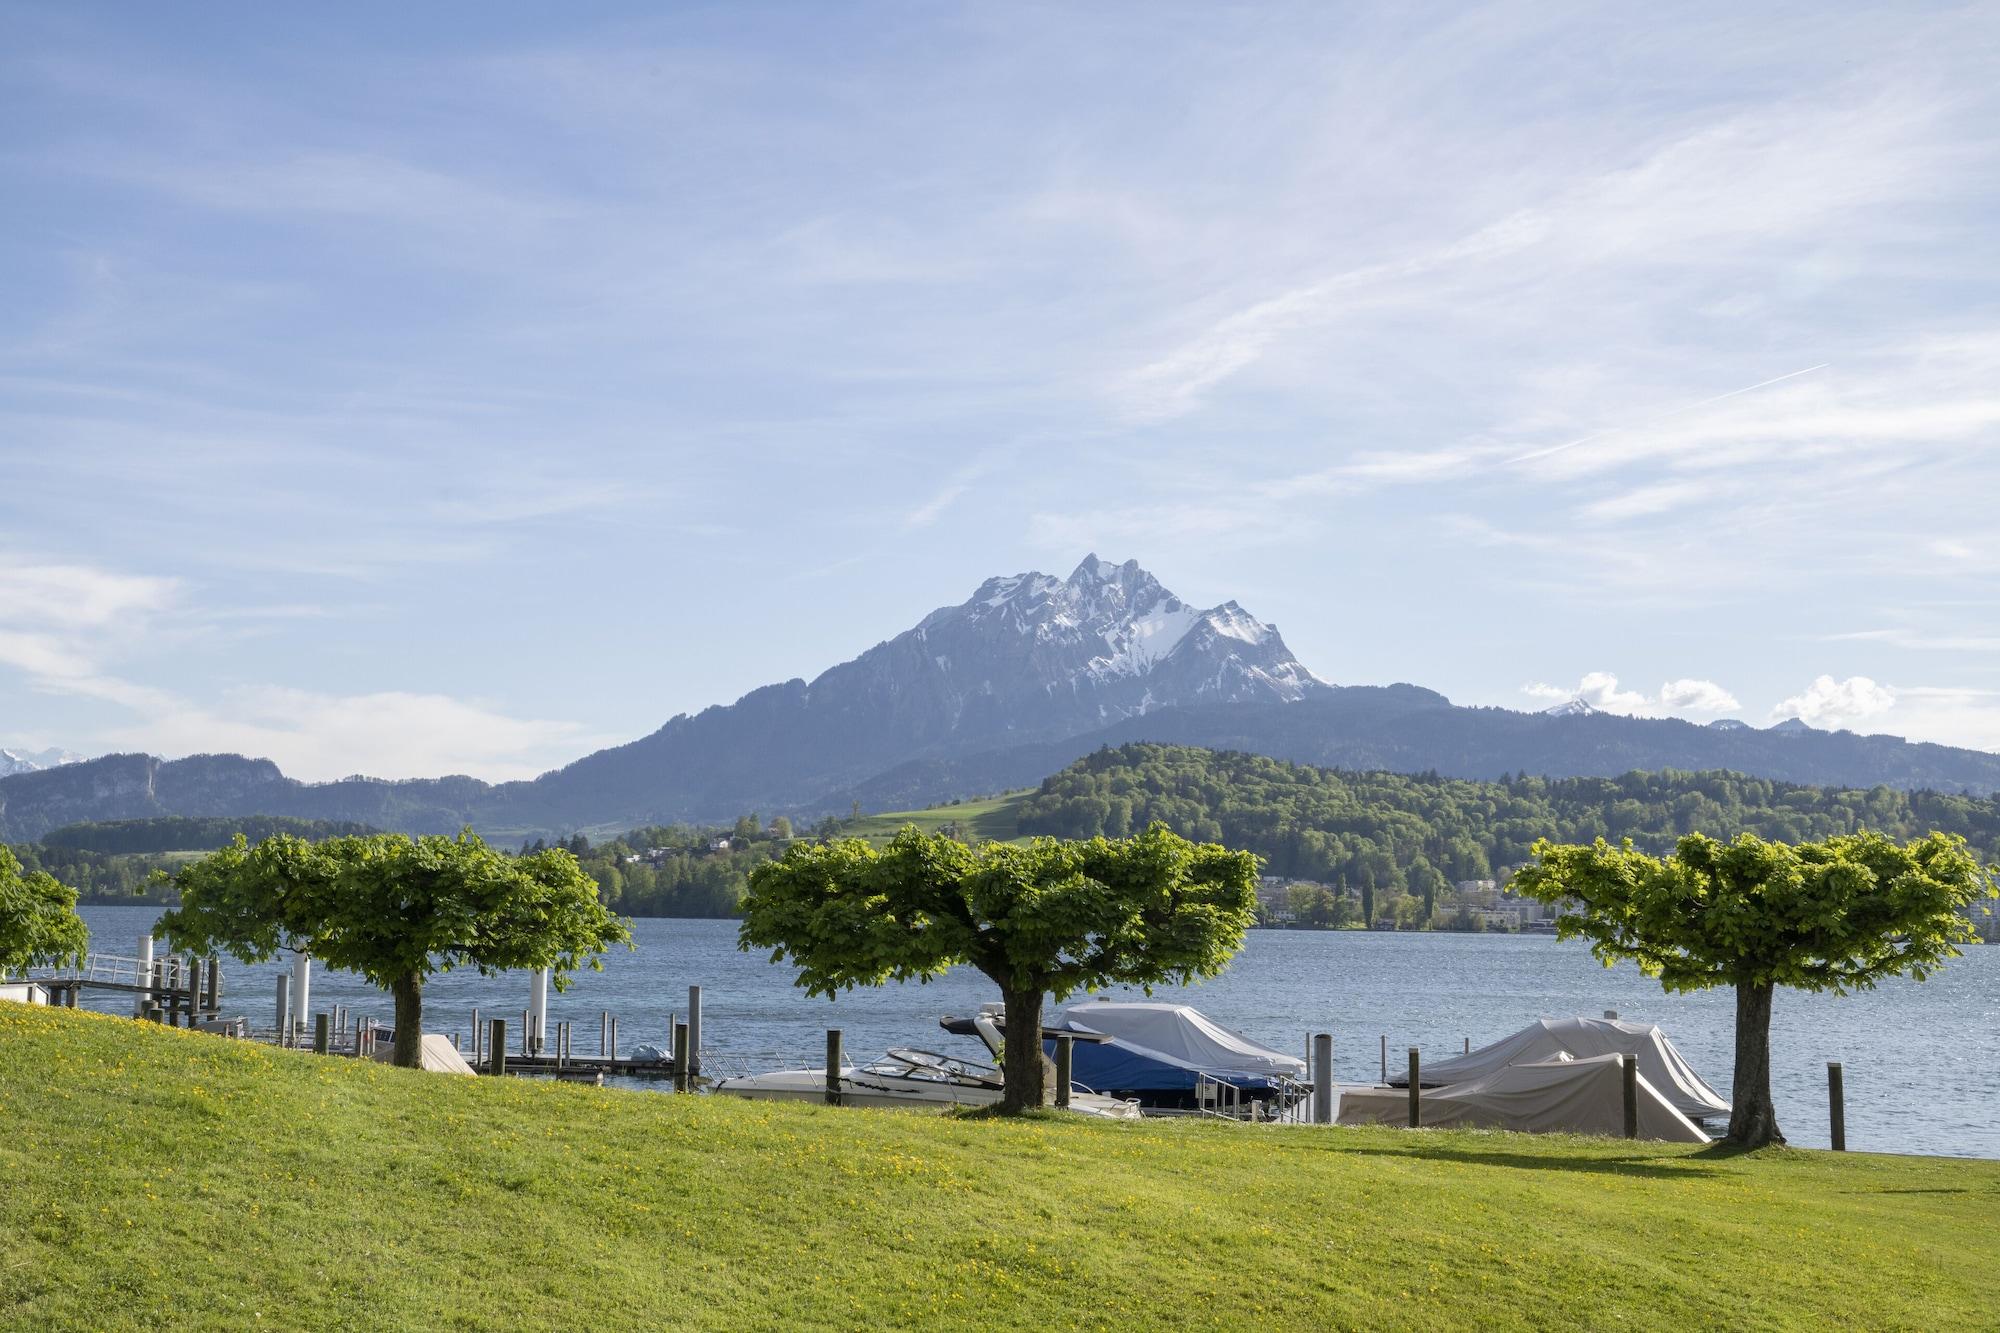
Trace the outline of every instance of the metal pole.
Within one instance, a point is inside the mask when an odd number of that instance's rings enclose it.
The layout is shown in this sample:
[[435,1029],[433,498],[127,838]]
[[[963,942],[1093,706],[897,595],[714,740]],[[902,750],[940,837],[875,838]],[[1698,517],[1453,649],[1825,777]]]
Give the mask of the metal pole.
[[608,1010],[603,1010],[600,1016],[600,1057],[606,1057],[610,1054],[609,1043],[610,1017]]
[[1627,1053],[1621,1057],[1623,1108],[1623,1134],[1626,1139],[1637,1139],[1639,1135],[1639,1111],[1636,1055]]
[[1062,1033],[1055,1038],[1055,1057],[1056,1073],[1055,1106],[1060,1109],[1068,1109],[1070,1101],[1073,1061],[1073,1037]]
[[293,989],[292,1011],[296,1022],[302,1027],[310,1010],[311,959],[309,954],[300,952],[292,965]]
[[701,1016],[702,988],[698,985],[691,985],[688,990],[688,1011],[686,1020],[688,1031],[688,1071],[690,1075],[699,1074],[701,1043]]
[[[135,984],[144,988],[153,970],[153,959],[154,941],[149,932],[139,936],[138,941],[135,974]],[[152,1004],[152,997],[149,991],[142,989],[135,994],[134,1016],[144,1018]]]
[[531,1008],[530,1033],[532,1050],[539,1054],[544,1048],[546,1035],[548,992],[550,969],[542,968],[534,972],[531,983]]
[[614,1065],[617,1059],[619,1041],[618,1030],[618,1017],[614,1014],[610,1019],[610,1057]]
[[1408,1070],[1408,1127],[1414,1129],[1421,1126],[1420,1101],[1421,1097],[1419,1048],[1412,1046],[1407,1050]]
[[1839,1062],[1829,1062],[1827,1067],[1831,1140],[1832,1151],[1846,1152],[1843,1065]]
[[841,1100],[840,1085],[842,1030],[837,1028],[826,1030],[825,1096],[828,1106],[839,1106]]
[[1312,1094],[1313,1100],[1312,1111],[1313,1123],[1322,1125],[1334,1123],[1333,1037],[1331,1033],[1318,1033],[1313,1038],[1314,1048]]

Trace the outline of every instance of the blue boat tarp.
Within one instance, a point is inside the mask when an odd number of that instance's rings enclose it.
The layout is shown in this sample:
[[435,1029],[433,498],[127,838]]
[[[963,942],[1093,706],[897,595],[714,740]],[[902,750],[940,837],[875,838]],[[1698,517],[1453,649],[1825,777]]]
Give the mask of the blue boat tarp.
[[1192,1089],[1201,1074],[1251,1088],[1270,1087],[1276,1078],[1303,1079],[1304,1061],[1268,1048],[1213,1021],[1190,1006],[1159,1002],[1097,1001],[1074,1004],[1056,1014],[1045,1030],[1100,1036],[1108,1040],[1075,1043],[1072,1049],[1073,1081],[1093,1089],[1127,1091],[1147,1090],[1176,1091]]

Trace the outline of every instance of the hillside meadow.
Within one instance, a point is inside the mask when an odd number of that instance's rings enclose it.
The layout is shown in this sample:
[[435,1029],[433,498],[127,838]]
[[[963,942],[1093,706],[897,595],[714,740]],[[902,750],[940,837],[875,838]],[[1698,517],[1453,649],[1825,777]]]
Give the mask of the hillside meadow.
[[1095,1123],[1053,1113],[1013,1122],[456,1078],[271,1049],[91,1014],[0,1005],[0,1329],[278,1328],[409,1329],[998,1327],[1545,1328],[1990,1328],[2000,1286],[1991,1229],[2000,1212],[2000,1163],[1784,1151],[1745,1156],[1599,1140],[1389,1130],[1270,1128],[1188,1122]]

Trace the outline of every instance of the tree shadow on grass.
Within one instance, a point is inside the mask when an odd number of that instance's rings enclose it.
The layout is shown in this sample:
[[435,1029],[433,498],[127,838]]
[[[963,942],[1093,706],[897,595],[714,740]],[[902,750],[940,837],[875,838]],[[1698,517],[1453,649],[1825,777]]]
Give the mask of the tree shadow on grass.
[[1325,1142],[1312,1144],[1310,1150],[1350,1155],[1404,1158],[1421,1161],[1441,1161],[1514,1170],[1555,1171],[1674,1180],[1688,1180],[1715,1176],[1722,1173],[1700,1161],[1711,1156],[1712,1148],[1677,1158],[1637,1157],[1591,1157],[1500,1148],[1480,1150],[1430,1143]]

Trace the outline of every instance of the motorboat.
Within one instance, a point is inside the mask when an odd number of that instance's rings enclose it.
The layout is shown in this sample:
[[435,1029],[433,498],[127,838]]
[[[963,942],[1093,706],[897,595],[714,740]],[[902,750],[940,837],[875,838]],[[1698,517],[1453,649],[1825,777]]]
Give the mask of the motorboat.
[[[1564,1053],[1554,1058],[1501,1065],[1475,1077],[1435,1087],[1420,1079],[1419,1124],[1429,1128],[1487,1128],[1533,1133],[1570,1133],[1618,1137],[1623,1131],[1625,1104],[1623,1054],[1607,1053],[1577,1058]],[[1707,1144],[1710,1136],[1677,1108],[1668,1092],[1640,1072],[1635,1079],[1637,1138],[1672,1143]],[[1337,1123],[1344,1125],[1408,1125],[1409,1095],[1406,1078],[1403,1086],[1340,1089]]]
[[[1003,1078],[995,1067],[912,1048],[893,1048],[877,1059],[859,1066],[843,1065],[838,1074],[841,1105],[893,1108],[981,1107],[999,1104],[1004,1092]],[[791,1069],[723,1079],[713,1086],[716,1093],[760,1100],[824,1101],[828,1089],[825,1069]],[[1140,1114],[1138,1104],[1072,1087],[1069,1109],[1086,1114],[1117,1119],[1136,1119]]]
[[[1581,1061],[1604,1055],[1634,1056],[1641,1076],[1682,1115],[1694,1121],[1728,1116],[1731,1104],[1704,1081],[1658,1025],[1619,1019],[1609,1012],[1603,1018],[1577,1017],[1539,1020],[1501,1040],[1465,1054],[1422,1066],[1419,1077],[1423,1087],[1455,1085],[1487,1078],[1507,1067],[1568,1059]],[[1407,1074],[1393,1073],[1387,1081],[1391,1087],[1407,1086]]]
[[[1304,1060],[1272,1049],[1222,1025],[1188,1005],[1163,1002],[1127,1002],[1096,999],[1060,1009],[1042,1032],[1045,1051],[1052,1054],[1056,1037],[1071,1036],[1073,1082],[1114,1098],[1133,1100],[1152,1113],[1194,1112],[1213,1105],[1219,1091],[1244,1117],[1281,1118],[1308,1094]],[[1004,1006],[989,1003],[971,1018],[945,1018],[942,1025],[950,1033],[980,1036],[996,1054],[1004,1031]]]

